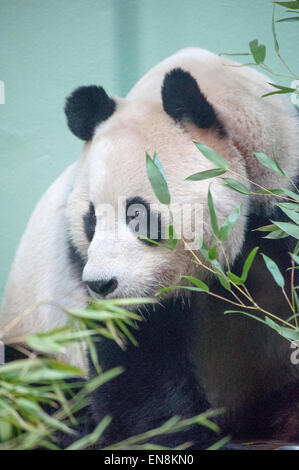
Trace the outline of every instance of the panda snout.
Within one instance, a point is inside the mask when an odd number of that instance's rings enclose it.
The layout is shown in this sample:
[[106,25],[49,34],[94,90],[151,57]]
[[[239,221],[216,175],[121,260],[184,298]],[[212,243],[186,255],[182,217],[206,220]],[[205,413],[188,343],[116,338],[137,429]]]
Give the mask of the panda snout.
[[116,278],[111,278],[110,280],[104,279],[106,280],[89,281],[85,282],[85,283],[89,289],[93,292],[102,296],[106,296],[111,293],[117,288],[118,284],[118,282]]

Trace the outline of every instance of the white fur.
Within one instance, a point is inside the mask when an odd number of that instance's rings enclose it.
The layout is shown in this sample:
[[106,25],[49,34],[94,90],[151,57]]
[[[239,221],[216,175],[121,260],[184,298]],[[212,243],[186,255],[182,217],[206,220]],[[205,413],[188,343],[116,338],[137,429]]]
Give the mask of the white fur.
[[[42,198],[34,211],[22,238],[12,266],[5,293],[0,326],[0,338],[8,343],[23,342],[26,335],[66,325],[67,317],[63,309],[86,307],[86,294],[80,281],[69,261],[66,235],[67,231],[65,212],[67,199],[72,187],[77,164],[73,164],[65,170],[61,176],[54,182]],[[78,347],[71,346],[68,350],[66,359],[83,368],[82,354]]]
[[[90,245],[84,233],[82,219],[92,200],[98,215],[100,204],[110,204],[117,210],[119,196],[126,197],[141,196],[152,204],[157,202],[146,175],[145,153],[158,153],[166,174],[173,203],[192,200],[202,206],[204,237],[209,244],[213,242],[207,205],[207,193],[210,181],[194,182],[184,181],[187,176],[213,167],[195,147],[191,140],[197,140],[211,147],[227,159],[231,168],[242,177],[246,177],[265,187],[279,187],[283,183],[280,177],[267,170],[252,156],[254,149],[271,155],[274,144],[279,163],[292,177],[296,176],[299,146],[298,126],[291,107],[285,98],[278,96],[262,99],[261,95],[274,90],[266,83],[269,79],[254,70],[238,66],[230,61],[198,48],[191,48],[180,51],[159,64],[146,74],[133,88],[126,99],[117,99],[117,109],[110,119],[98,126],[91,143],[86,144],[79,162],[70,168],[54,183],[41,200],[33,214],[23,237],[14,262],[5,293],[0,326],[5,342],[32,332],[63,325],[68,320],[61,308],[84,307],[86,303],[84,288],[73,269],[67,254],[67,226],[72,240],[86,263],[83,275],[84,281],[116,277],[120,285],[109,297],[152,295],[159,287],[178,283],[182,274],[196,274],[204,278],[205,273],[198,271],[188,251],[184,250],[182,241],[175,253],[165,249],[148,247],[135,238],[125,225],[118,227],[123,235],[119,241],[111,229],[103,229],[99,217],[94,238]],[[202,130],[191,124],[178,125],[163,111],[161,101],[161,87],[165,73],[176,67],[190,71],[204,93],[215,108],[227,131],[228,137],[221,138],[212,130]],[[213,181],[212,191],[220,222],[239,204],[243,203],[243,214],[225,248],[231,262],[242,248],[248,205],[247,197],[222,188],[221,181]],[[70,350],[67,357],[82,366],[82,362]],[[7,325],[15,318],[21,318],[8,329]],[[35,309],[28,315],[22,316],[24,311],[31,308]]]

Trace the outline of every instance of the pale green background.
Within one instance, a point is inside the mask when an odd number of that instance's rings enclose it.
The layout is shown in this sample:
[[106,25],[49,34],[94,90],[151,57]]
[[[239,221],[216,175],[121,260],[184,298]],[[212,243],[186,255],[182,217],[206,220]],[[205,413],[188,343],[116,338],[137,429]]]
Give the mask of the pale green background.
[[[104,86],[110,94],[124,95],[141,75],[159,61],[179,49],[188,46],[199,46],[215,52],[240,52],[248,50],[248,42],[256,37],[267,46],[267,63],[282,72],[282,66],[274,55],[271,28],[272,0],[0,0],[0,78],[6,85],[6,103],[0,106],[0,241],[0,299],[17,244],[35,204],[48,186],[64,168],[78,156],[82,143],[68,131],[63,112],[64,98],[71,90],[80,85],[99,84]],[[282,55],[299,72],[299,23],[282,23],[277,26]],[[284,9],[277,7],[278,18],[282,16]],[[286,79],[285,84],[290,86],[290,81]]]

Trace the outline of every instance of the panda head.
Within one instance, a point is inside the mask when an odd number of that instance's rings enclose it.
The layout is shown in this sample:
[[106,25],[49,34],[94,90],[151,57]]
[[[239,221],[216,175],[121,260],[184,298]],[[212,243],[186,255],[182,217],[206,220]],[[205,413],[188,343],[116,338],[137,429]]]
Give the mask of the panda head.
[[[177,249],[173,251],[149,242],[135,233],[163,243],[167,226],[172,222],[179,237],[183,234],[196,250],[201,234],[209,244],[213,243],[207,204],[207,195],[210,181],[191,182],[185,179],[192,174],[213,167],[197,149],[192,140],[200,141],[213,148],[231,163],[239,173],[244,174],[245,170],[239,152],[232,144],[216,111],[200,89],[196,81],[189,72],[176,68],[167,73],[162,83],[156,84],[161,90],[158,101],[144,97],[137,99],[110,98],[103,89],[95,86],[78,88],[67,100],[65,110],[69,127],[76,136],[87,141],[78,164],[74,188],[68,200],[67,214],[69,226],[70,242],[82,260],[84,266],[82,277],[92,295],[102,297],[139,297],[153,295],[159,288],[179,284],[182,275],[196,275],[200,269],[181,238],[178,242]],[[145,158],[146,153],[152,155],[157,152],[165,173],[171,197],[171,210],[176,216],[174,221],[169,220],[169,210],[156,199],[147,176]],[[212,185],[212,191],[221,223],[236,206],[238,202],[219,182]],[[242,247],[245,219],[241,217],[238,223],[240,230],[235,230],[226,249],[228,259],[233,260]],[[243,202],[243,195],[236,195]]]

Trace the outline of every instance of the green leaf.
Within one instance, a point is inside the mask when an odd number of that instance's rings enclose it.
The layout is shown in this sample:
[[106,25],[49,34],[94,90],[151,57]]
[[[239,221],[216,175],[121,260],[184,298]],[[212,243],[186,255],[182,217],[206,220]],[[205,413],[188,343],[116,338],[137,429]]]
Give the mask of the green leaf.
[[227,274],[226,272],[228,278],[234,283],[238,285],[243,285],[244,283],[242,279],[238,276],[229,271],[227,271]]
[[280,208],[289,218],[290,219],[298,225],[299,223],[299,213],[293,210],[290,210],[280,206]]
[[239,218],[240,217],[242,204],[241,205],[234,209],[228,216],[223,224],[220,229],[219,238],[222,241],[226,241],[230,235],[236,224]]
[[171,250],[175,250],[176,246],[177,246],[178,240],[176,237],[175,231],[173,225],[169,225],[167,228],[167,238],[168,242],[167,247]]
[[167,182],[165,173],[159,158],[156,152],[154,152],[154,155],[153,160],[156,165],[158,168],[165,181],[166,182]]
[[272,232],[279,230],[275,225],[271,224],[272,225],[268,225],[260,227],[256,229],[255,230],[255,231],[259,231]]
[[160,293],[164,293],[170,291],[178,289],[183,289],[198,292],[209,292],[201,288],[189,286],[170,286],[161,289],[155,294],[156,296],[160,294]]
[[299,204],[297,203],[277,203],[276,205],[282,209],[285,209],[299,212]]
[[274,42],[274,46],[276,54],[279,55],[279,45],[276,32],[275,23],[275,10],[273,7],[272,12],[272,33]]
[[261,318],[247,312],[235,310],[228,310],[223,313],[225,314],[229,314],[233,313],[242,314],[260,322],[264,324],[266,324],[265,320],[264,320]]
[[197,173],[194,174],[186,178],[186,180],[193,181],[200,181],[216,177],[226,172],[226,170],[222,168],[217,168],[209,170],[208,170]]
[[71,444],[67,449],[68,450],[83,450],[97,443],[103,433],[107,428],[113,419],[109,416],[105,416],[96,427],[92,433],[87,435]]
[[230,178],[221,178],[224,180],[226,184],[224,186],[228,187],[231,189],[243,194],[250,195],[251,193],[251,189],[247,187],[237,180]]
[[210,216],[211,226],[214,234],[217,239],[219,238],[219,230],[217,218],[213,202],[212,194],[211,193],[210,188],[209,186],[208,195],[208,204]]
[[176,248],[178,241],[176,237],[173,225],[169,225],[167,228],[167,243],[159,242],[156,241],[142,235],[138,235],[138,238],[148,241],[148,242],[160,247],[170,249],[168,250],[174,251]]
[[269,82],[268,83],[268,84],[275,88],[277,88],[279,90],[283,91],[285,93],[291,93],[295,91],[296,91],[296,89],[282,86],[280,85]]
[[231,289],[230,281],[228,277],[224,272],[219,262],[215,259],[214,260],[210,260],[211,264],[212,264],[216,271],[215,274],[221,284],[225,289],[230,291]]
[[281,188],[279,189],[272,189],[258,190],[257,193],[262,194],[271,194],[279,196],[288,196],[296,201],[298,201],[299,203],[299,194],[297,194],[290,190],[285,188]]
[[299,9],[299,1],[295,0],[296,1],[275,1],[274,3],[284,7],[286,8],[295,9]]
[[215,260],[217,257],[217,244],[216,244],[209,250],[208,254],[209,260]]
[[159,160],[157,155],[155,153],[155,162],[146,152],[146,164],[147,174],[152,187],[153,191],[158,199],[162,204],[169,205],[171,200],[169,191],[167,183],[165,179],[165,175],[163,169],[161,173],[162,166]]
[[284,280],[284,279],[276,263],[270,258],[264,254],[262,254],[262,256],[266,265],[267,268],[271,274],[273,278],[278,285],[279,287],[283,288],[285,283]]
[[209,292],[209,287],[202,281],[194,277],[190,276],[182,276],[182,278],[184,278],[188,280],[197,287],[201,290],[205,292]]
[[299,239],[299,226],[292,223],[276,221],[270,221],[272,222],[283,231],[287,233],[289,235],[297,239]]
[[209,249],[204,241],[203,240],[200,248],[200,251],[204,258],[209,261],[210,260],[209,255]]
[[287,21],[291,23],[296,22],[294,21],[299,21],[299,16],[292,16],[289,18],[282,18],[281,20],[277,20],[276,23],[281,23]]
[[213,163],[218,167],[224,169],[222,170],[227,170],[228,168],[228,163],[225,159],[212,149],[204,144],[198,143],[200,142],[193,141],[196,146],[201,153],[210,161]]
[[252,265],[258,250],[259,250],[259,247],[255,247],[249,254],[245,261],[243,266],[241,278],[244,283],[247,279],[248,273]]
[[286,338],[293,341],[297,341],[299,338],[299,329],[289,328],[280,326],[279,324],[273,321],[273,320],[266,316],[265,319],[264,319],[243,311],[231,310],[229,310],[224,312],[224,314],[236,313],[245,315],[258,321],[268,326],[273,329]]
[[264,62],[266,55],[266,49],[265,45],[261,44],[259,46],[257,38],[249,43],[250,50],[254,59],[256,63],[256,64],[260,64]]
[[209,447],[208,446],[207,450],[221,450],[226,444],[230,442],[231,438],[228,436],[219,440],[213,444]]
[[217,272],[216,275],[218,279],[221,284],[225,289],[230,291],[231,290],[231,286],[228,277],[221,273]]
[[[295,288],[293,288],[292,291],[295,301],[296,305],[296,309],[298,313],[299,310],[299,299]],[[294,319],[298,317],[299,315],[299,314],[296,314],[291,317],[291,318],[286,321],[290,322],[292,319],[293,316],[294,318]]]
[[69,327],[64,327],[62,328],[57,328],[47,332],[42,333],[38,333],[31,335],[27,338],[27,342],[28,346],[35,350],[41,351],[47,353],[60,353],[64,352],[65,345],[77,341],[86,339],[86,337],[97,333],[93,330],[78,331],[74,331]]
[[295,17],[284,18],[276,21],[277,23],[282,22],[294,22],[299,21],[299,16]]
[[295,328],[292,328],[284,327],[279,324],[275,322],[270,318],[266,316],[265,320],[266,324],[284,337],[290,340],[294,341],[298,341],[299,339],[299,328],[293,329]]
[[[285,321],[289,323],[294,320],[294,319],[299,317],[299,313],[295,314],[288,318],[288,319]],[[293,289],[296,302],[297,309],[298,311],[299,304],[299,300],[295,289]]]
[[270,169],[273,171],[274,171],[282,176],[286,176],[286,175],[285,171],[281,169],[277,162],[262,152],[253,152],[256,157],[257,157],[261,164]]
[[263,237],[265,239],[271,239],[276,240],[285,238],[289,236],[288,234],[283,231],[279,229],[278,230],[270,232],[267,236]]
[[247,52],[244,53],[244,52],[240,53],[219,53],[219,56],[250,56],[251,54]]
[[140,239],[148,241],[148,242],[153,244],[157,246],[163,247],[169,249],[170,249],[166,243],[164,243],[158,242],[147,237],[142,235],[137,235],[137,238],[141,238]]
[[262,99],[263,98],[279,94],[291,93],[290,92],[279,90],[281,91],[275,91],[271,92],[261,95]]
[[299,265],[299,256],[294,254],[295,253],[290,253],[291,258],[294,260],[297,265]]

